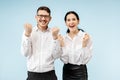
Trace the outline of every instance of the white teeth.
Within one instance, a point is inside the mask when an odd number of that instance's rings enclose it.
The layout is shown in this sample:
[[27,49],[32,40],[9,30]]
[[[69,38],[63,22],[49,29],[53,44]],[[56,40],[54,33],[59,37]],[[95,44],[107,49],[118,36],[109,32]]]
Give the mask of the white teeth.
[[74,27],[73,23],[72,25],[71,23],[70,27]]
[[42,25],[43,24],[47,23],[45,21],[41,21]]

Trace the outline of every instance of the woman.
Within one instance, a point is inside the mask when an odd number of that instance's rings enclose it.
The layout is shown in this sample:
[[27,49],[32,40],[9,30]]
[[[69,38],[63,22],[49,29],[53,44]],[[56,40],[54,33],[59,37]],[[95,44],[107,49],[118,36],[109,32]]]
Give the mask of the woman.
[[92,50],[92,46],[91,37],[81,29],[78,28],[78,26],[80,22],[80,21],[79,17],[77,13],[73,11],[68,11],[70,12],[67,12],[64,19],[67,27],[68,28],[66,36],[63,39],[62,36],[58,36],[60,37],[58,38],[61,42],[62,50],[63,54],[62,52],[61,60],[64,62],[63,71],[63,80],[88,80],[88,76],[87,69],[86,65],[90,59],[92,54],[91,52]]

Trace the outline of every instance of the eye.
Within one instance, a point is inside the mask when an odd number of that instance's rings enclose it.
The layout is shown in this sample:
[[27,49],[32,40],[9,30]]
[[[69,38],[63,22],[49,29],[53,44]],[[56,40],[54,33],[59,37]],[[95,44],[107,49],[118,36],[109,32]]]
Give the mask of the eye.
[[76,21],[76,19],[74,18],[71,20]]
[[44,18],[42,17],[46,18],[46,19],[50,17],[49,15],[36,15],[40,18]]
[[67,19],[67,21],[70,21],[70,19]]

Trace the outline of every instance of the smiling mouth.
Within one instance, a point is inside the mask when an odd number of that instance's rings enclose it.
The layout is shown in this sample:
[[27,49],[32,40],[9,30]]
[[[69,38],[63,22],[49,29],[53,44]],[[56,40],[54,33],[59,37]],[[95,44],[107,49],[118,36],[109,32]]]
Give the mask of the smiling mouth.
[[40,23],[44,25],[45,23],[46,25],[46,21],[39,21]]
[[69,26],[70,28],[74,28],[76,26],[72,25],[74,26]]

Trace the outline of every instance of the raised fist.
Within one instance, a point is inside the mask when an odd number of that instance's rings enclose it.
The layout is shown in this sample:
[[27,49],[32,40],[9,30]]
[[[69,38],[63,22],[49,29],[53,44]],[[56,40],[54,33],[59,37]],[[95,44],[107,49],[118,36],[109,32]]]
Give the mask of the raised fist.
[[86,33],[83,38],[82,45],[82,47],[86,47],[88,43],[90,36]]
[[52,29],[52,33],[53,39],[57,39],[58,38],[58,34],[60,29],[56,27],[55,27],[53,28]]
[[60,46],[62,47],[66,46],[64,44],[64,40],[63,35],[62,37],[59,33],[58,38],[59,43],[60,41]]
[[24,24],[25,34],[25,36],[29,37],[31,35],[32,29],[32,25],[27,23],[28,24]]

